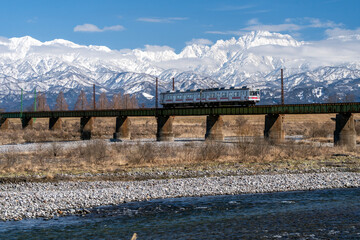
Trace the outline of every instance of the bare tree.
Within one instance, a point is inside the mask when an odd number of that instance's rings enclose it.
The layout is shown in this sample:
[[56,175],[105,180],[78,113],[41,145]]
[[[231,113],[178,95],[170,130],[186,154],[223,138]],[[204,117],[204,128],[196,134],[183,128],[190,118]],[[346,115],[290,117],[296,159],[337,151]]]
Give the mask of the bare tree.
[[102,92],[100,95],[100,96],[97,103],[97,109],[108,109],[109,107],[109,102],[108,100],[105,92]]
[[136,95],[125,94],[123,95],[120,93],[113,95],[111,106],[114,109],[123,109],[138,108],[138,102],[135,96]]
[[337,103],[341,100],[340,99],[337,93],[336,93],[329,95],[329,96],[327,100],[327,103]]
[[119,93],[113,95],[112,100],[112,101],[111,105],[112,109],[121,109],[122,107],[122,95],[119,91]]
[[68,105],[65,99],[64,94],[61,90],[56,100],[55,109],[53,110],[61,111],[68,110]]
[[123,104],[123,108],[126,109],[131,108],[131,99],[129,94],[124,94],[123,97],[123,102],[122,100]]
[[[48,104],[47,105],[46,97],[45,93],[43,93],[39,92],[36,97],[36,111],[50,111],[50,108]],[[27,111],[35,111],[34,104],[33,102],[29,107],[26,108]]]
[[135,96],[136,95],[132,95],[130,99],[130,108],[138,108],[138,102]]
[[47,103],[46,97],[45,93],[39,93],[37,97],[37,110],[40,111],[50,111],[50,108],[48,104]]
[[343,101],[344,102],[355,102],[356,98],[354,94],[352,93],[347,94],[344,98]]
[[84,91],[85,90],[81,90],[81,91],[78,98],[74,108],[76,110],[86,110],[90,109],[89,104],[87,100],[86,95]]

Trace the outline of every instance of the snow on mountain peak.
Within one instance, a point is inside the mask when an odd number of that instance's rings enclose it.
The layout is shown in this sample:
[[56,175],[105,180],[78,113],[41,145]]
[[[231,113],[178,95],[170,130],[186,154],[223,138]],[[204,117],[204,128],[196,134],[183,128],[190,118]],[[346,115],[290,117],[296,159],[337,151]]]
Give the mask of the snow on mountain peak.
[[82,46],[77,44],[76,44],[70,41],[62,39],[55,39],[51,41],[47,41],[42,44],[42,45],[49,46],[64,46],[72,48],[79,48]]
[[15,51],[20,57],[24,57],[30,49],[34,46],[40,46],[42,43],[39,41],[29,36],[23,36],[25,37],[15,38],[10,38],[8,43],[6,44],[10,51]]
[[[61,90],[75,93],[79,89],[90,87],[95,83],[107,92],[118,91],[137,94],[137,96],[148,101],[154,96],[154,80],[157,76],[163,89],[171,85],[168,80],[175,77],[177,89],[189,89],[204,88],[215,85],[222,86],[232,86],[251,85],[262,88],[276,85],[280,68],[284,68],[288,86],[294,88],[299,85],[306,87],[313,85],[340,84],[340,79],[360,79],[360,58],[357,53],[360,49],[360,37],[354,37],[350,43],[345,39],[336,39],[313,42],[305,42],[297,41],[289,35],[264,31],[255,31],[236,38],[217,41],[213,44],[200,44],[194,41],[189,44],[178,54],[172,48],[165,46],[146,46],[142,49],[112,50],[105,46],[79,45],[67,40],[57,39],[50,41],[42,42],[28,36],[20,38],[0,38],[0,100],[11,94],[18,94],[20,87],[29,92],[36,87],[40,91],[56,94]],[[326,88],[321,92],[325,94]]]
[[304,44],[302,43],[304,42],[299,42],[297,41],[289,35],[285,34],[276,33],[272,33],[267,31],[254,31],[250,33],[239,37],[238,41],[237,39],[237,44],[239,44],[247,48],[255,47],[259,46],[268,45],[289,46],[297,47]]

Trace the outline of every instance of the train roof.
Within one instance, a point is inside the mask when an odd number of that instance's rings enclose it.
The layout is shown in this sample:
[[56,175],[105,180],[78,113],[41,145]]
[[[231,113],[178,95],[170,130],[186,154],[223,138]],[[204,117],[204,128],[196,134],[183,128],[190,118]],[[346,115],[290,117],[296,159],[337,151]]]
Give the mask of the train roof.
[[250,88],[246,86],[242,86],[244,87],[234,87],[224,88],[226,87],[218,88],[212,88],[204,89],[188,90],[185,91],[181,90],[172,91],[161,92],[164,93],[178,93],[195,92],[206,91],[223,90],[250,90]]

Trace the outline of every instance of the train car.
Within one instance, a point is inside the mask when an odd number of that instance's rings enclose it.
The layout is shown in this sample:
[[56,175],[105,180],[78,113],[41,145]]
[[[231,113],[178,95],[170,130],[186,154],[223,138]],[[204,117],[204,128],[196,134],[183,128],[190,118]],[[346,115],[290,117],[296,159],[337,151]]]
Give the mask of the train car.
[[160,104],[162,104],[164,108],[185,107],[194,107],[199,106],[203,107],[226,106],[250,106],[255,104],[260,101],[260,93],[259,89],[253,89],[246,87],[239,88],[235,87],[232,87],[227,89],[223,88],[204,89],[200,90],[180,91],[168,91],[160,94]]

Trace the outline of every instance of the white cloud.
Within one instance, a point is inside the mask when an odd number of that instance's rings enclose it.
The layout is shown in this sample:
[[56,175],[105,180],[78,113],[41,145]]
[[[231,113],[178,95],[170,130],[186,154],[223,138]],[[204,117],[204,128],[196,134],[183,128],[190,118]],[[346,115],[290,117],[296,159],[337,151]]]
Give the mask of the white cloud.
[[202,38],[200,39],[193,39],[190,41],[186,42],[187,45],[197,44],[200,45],[210,45],[214,43],[210,40],[208,39],[204,39]]
[[121,31],[125,29],[122,25],[113,25],[115,26],[104,27],[103,30],[104,31]]
[[360,50],[360,40],[354,40],[344,41],[341,39],[327,39],[327,40],[308,42],[307,43],[297,47],[280,46],[266,45],[255,47],[249,50],[249,52],[253,52],[255,54],[265,56],[277,57],[289,60],[293,60],[296,62],[300,61],[305,60],[310,63],[312,67],[322,66],[345,63],[346,62],[358,62],[360,59],[359,55],[357,54]]
[[216,11],[236,11],[240,10],[249,9],[255,7],[254,5],[240,5],[236,6],[232,5],[228,5],[224,6],[214,9]]
[[207,31],[204,33],[210,34],[225,35],[234,35],[239,36],[244,34],[248,31],[244,31],[238,30],[240,31]]
[[74,32],[96,32],[113,31],[121,31],[125,29],[122,25],[116,25],[102,28],[102,29],[93,24],[84,24],[82,25],[78,25],[74,27]]
[[156,23],[171,23],[175,21],[179,21],[188,20],[188,18],[184,17],[170,17],[166,18],[154,17],[149,18],[143,17],[145,18],[138,18],[137,21],[145,22]]
[[[304,18],[288,18],[284,20],[284,23],[276,24],[263,24],[256,18],[250,19],[247,23],[248,26],[242,28],[238,30],[218,31],[208,31],[205,33],[211,34],[234,35],[241,35],[247,32],[252,31],[258,31],[283,32],[292,32],[294,35],[298,31],[309,28],[335,28],[343,25],[343,24],[330,21],[322,21],[316,18],[310,18],[306,17]],[[329,35],[331,32],[329,30]]]
[[101,28],[100,30],[96,25],[90,24],[84,24],[82,25],[78,25],[74,27],[74,32],[101,32]]
[[260,24],[259,20],[256,18],[252,18],[254,19],[250,19],[247,23],[247,25],[256,25]]
[[311,23],[307,26],[313,28],[333,28],[342,26],[343,24],[340,23],[338,24],[332,21],[326,21],[322,22],[320,19],[312,18],[303,18]]
[[303,29],[304,27],[299,25],[287,23],[283,24],[271,25],[261,25],[263,24],[256,25],[252,25],[241,29],[244,31],[256,31],[258,30],[276,32],[293,31],[297,31]]
[[27,23],[31,23],[29,24],[36,23],[38,21],[38,17],[34,17],[32,18],[27,20]]
[[327,29],[325,32],[328,37],[333,38],[339,37],[342,36],[349,36],[360,35],[360,28],[358,28],[354,30],[345,29],[339,28],[336,28],[332,29]]

